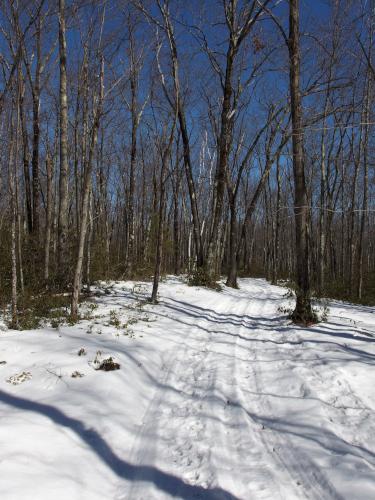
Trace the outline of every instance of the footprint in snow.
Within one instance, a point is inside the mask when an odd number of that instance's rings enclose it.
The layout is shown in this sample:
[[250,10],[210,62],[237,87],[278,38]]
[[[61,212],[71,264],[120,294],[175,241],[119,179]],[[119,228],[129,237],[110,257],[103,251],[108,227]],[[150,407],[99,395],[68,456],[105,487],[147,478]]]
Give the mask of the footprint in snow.
[[30,372],[25,372],[25,371],[18,374],[16,374],[8,378],[6,381],[7,382],[13,385],[18,385],[32,378],[32,376]]

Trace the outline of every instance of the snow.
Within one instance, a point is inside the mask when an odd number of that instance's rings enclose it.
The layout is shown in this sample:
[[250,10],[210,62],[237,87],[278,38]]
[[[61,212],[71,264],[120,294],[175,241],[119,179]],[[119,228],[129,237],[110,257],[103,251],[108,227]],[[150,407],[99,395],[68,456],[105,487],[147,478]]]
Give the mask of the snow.
[[[171,276],[160,287],[160,304],[155,306],[141,302],[150,291],[150,285],[119,281],[95,298],[94,318],[84,320],[76,325],[19,332],[8,330],[0,331],[0,498],[7,500],[82,499],[147,500],[176,498],[233,499],[326,499],[373,500],[375,496],[375,414],[374,368],[375,354],[375,309],[332,301],[327,321],[306,329],[291,325],[279,308],[288,306],[284,288],[272,286],[260,279],[241,279],[239,291],[224,287],[222,292],[190,287]],[[97,371],[98,361],[110,356],[121,365],[119,370],[109,372]],[[84,376],[73,378],[74,371]],[[82,347],[86,354],[77,356]]]

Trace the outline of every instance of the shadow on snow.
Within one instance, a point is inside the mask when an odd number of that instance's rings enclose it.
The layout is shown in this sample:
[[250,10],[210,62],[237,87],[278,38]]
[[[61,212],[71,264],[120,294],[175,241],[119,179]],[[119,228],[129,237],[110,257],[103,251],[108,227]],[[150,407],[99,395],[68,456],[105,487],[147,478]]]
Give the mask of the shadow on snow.
[[181,479],[171,474],[151,466],[135,465],[130,463],[116,455],[110,446],[95,429],[86,427],[82,421],[68,416],[60,410],[51,405],[36,402],[10,394],[0,390],[0,401],[21,410],[29,411],[37,413],[46,417],[58,425],[71,429],[117,476],[130,481],[140,481],[153,483],[158,489],[173,496],[177,495],[187,500],[197,498],[217,500],[237,500],[237,498],[228,492],[220,488],[204,488],[198,485],[190,485],[186,483]]

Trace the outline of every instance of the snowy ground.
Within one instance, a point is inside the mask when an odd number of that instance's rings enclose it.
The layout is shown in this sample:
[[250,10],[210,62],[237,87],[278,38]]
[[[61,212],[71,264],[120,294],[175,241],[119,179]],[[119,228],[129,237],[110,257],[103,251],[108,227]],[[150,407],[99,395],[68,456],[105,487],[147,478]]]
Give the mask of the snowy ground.
[[[328,321],[307,329],[293,327],[278,308],[287,305],[284,289],[267,284],[264,280],[242,279],[238,291],[225,288],[222,293],[189,287],[172,277],[160,289],[160,306],[140,305],[139,298],[146,296],[149,285],[134,286],[129,282],[117,283],[95,300],[98,307],[91,312],[98,318],[82,321],[77,325],[22,332],[0,331],[0,498],[4,500],[79,500],[147,500],[176,498],[191,499],[328,499],[375,500],[375,309],[335,302],[331,304]],[[94,360],[111,356],[122,365],[119,371],[96,371]],[[76,370],[84,377],[70,377]],[[87,355],[77,356],[82,347]]]

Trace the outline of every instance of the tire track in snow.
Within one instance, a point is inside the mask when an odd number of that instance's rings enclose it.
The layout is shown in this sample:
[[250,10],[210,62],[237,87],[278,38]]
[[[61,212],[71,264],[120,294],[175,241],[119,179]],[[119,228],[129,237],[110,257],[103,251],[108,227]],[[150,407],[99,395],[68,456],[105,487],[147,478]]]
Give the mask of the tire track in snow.
[[[305,382],[303,385],[304,396],[316,398],[321,404],[321,413],[327,422],[335,424],[331,429],[326,429],[324,433],[327,441],[330,442],[336,440],[337,453],[350,453],[365,461],[372,470],[375,470],[374,455],[366,449],[366,436],[371,435],[375,435],[375,426],[372,420],[372,412],[361,399],[352,389],[339,370],[331,366],[322,373],[317,367],[317,363],[311,363],[308,368],[295,366],[291,368],[299,375],[302,375]],[[323,398],[319,400],[319,395],[325,394],[327,386],[330,387],[335,386],[335,393],[333,397],[329,393]],[[348,430],[352,430],[349,434],[355,435],[355,442],[351,443],[347,441]],[[366,422],[364,436],[361,436],[361,430]],[[356,447],[358,447],[358,453],[354,452]],[[323,366],[326,362],[323,358]]]
[[[143,426],[134,446],[134,457],[132,461],[138,465],[148,464],[170,472],[192,485],[198,485],[203,488],[215,487],[214,475],[209,466],[210,462],[210,452],[209,447],[205,445],[206,420],[204,416],[205,407],[204,396],[211,392],[212,382],[212,376],[204,369],[209,351],[210,338],[206,333],[202,334],[200,329],[208,320],[200,320],[193,326],[184,340],[182,349],[174,349],[168,359],[172,360],[163,380],[163,387],[157,390],[145,413]],[[151,500],[148,484],[142,481],[142,476],[135,477],[129,492],[125,493],[122,485],[122,494],[118,495],[118,500],[132,499],[137,500],[143,499]],[[229,495],[222,495],[218,493],[210,496],[210,498],[234,498]],[[173,388],[173,397],[165,392],[165,386]],[[165,494],[160,493],[156,498],[166,498]],[[154,440],[148,438],[151,434],[156,435]]]
[[[242,411],[243,416],[248,424],[249,429],[257,438],[257,446],[260,451],[258,467],[261,463],[264,478],[258,491],[250,490],[255,494],[250,498],[263,499],[279,499],[292,500],[301,498],[301,489],[297,487],[294,482],[286,480],[289,474],[285,478],[285,465],[276,452],[274,436],[267,432],[260,416],[264,414],[264,410],[255,397],[255,393],[259,392],[256,382],[255,368],[256,360],[257,342],[246,341],[249,325],[243,320],[235,344],[235,349],[233,360],[236,384],[235,400]],[[256,297],[247,297],[243,311],[243,317],[266,318],[265,310],[270,308],[268,302],[263,299],[268,297],[262,285],[257,292]],[[251,356],[246,360],[237,362],[242,358],[236,352],[239,346],[244,343]],[[245,379],[249,385],[255,385],[252,398],[245,398],[243,391]],[[258,326],[257,319],[253,320],[252,337],[265,334]],[[246,408],[250,404],[250,411]]]
[[[302,346],[295,343],[302,338],[291,330],[287,336],[274,329],[275,300],[281,299],[279,292],[273,294],[272,287],[261,281],[254,291],[254,279],[247,290],[245,279],[243,288],[240,292],[223,291],[223,299],[206,300],[202,308],[197,300],[186,295],[186,303],[176,312],[175,300],[171,297],[163,300],[165,308],[172,310],[170,328],[176,335],[176,344],[167,359],[163,385],[170,386],[174,390],[157,389],[144,418],[144,425],[135,445],[135,461],[139,464],[147,463],[183,479],[186,483],[206,488],[207,494],[196,498],[230,498],[232,493],[242,500],[306,499],[321,500],[342,498],[330,481],[328,475],[302,447],[304,435],[296,437],[287,435],[299,421],[278,415],[273,389],[283,390],[278,384],[278,368],[286,369],[285,355],[291,356],[291,369],[296,366],[296,360],[301,361]],[[155,494],[139,475],[129,492],[117,499],[151,500],[170,498],[166,493]],[[302,393],[295,396],[303,401],[304,393],[309,387],[309,376],[297,376],[294,385]],[[272,361],[274,369],[271,373],[264,369],[264,355],[268,363]],[[215,488],[223,488],[223,494],[209,494]],[[190,328],[179,331],[179,320]],[[154,442],[146,441],[152,432],[157,436]],[[186,498],[177,489],[174,496]],[[271,336],[271,348],[266,342]],[[197,311],[202,311],[199,320]]]
[[[239,375],[238,364],[244,363],[238,355],[238,343],[246,328],[243,318],[236,334],[231,327],[229,332],[234,336],[230,336],[232,349],[229,357],[230,365],[227,369],[227,374],[230,374],[230,382],[226,391],[227,403],[222,413],[227,432],[221,433],[222,443],[222,448],[230,450],[232,458],[236,459],[236,468],[241,470],[241,486],[238,481],[232,485],[241,499],[279,499],[283,498],[272,466],[274,459],[265,446],[261,433],[261,425],[250,419],[243,405],[243,401],[240,392],[241,379]],[[231,314],[237,317],[244,317],[249,316],[249,304],[247,300],[241,298],[240,302],[234,300],[231,309]]]
[[[157,454],[155,446],[156,440],[151,437],[158,432],[158,421],[159,423],[158,413],[162,402],[164,398],[164,391],[160,388],[156,388],[153,397],[148,405],[143,417],[142,423],[132,447],[129,458],[129,463],[139,466],[149,465],[152,466]],[[130,484],[130,488],[122,483],[118,486],[115,500],[127,500],[132,498],[140,500],[143,498],[140,491],[142,478],[141,473],[135,475]],[[166,386],[171,372],[174,367],[174,363],[171,359],[175,359],[173,355],[169,355],[164,362],[160,371],[164,374],[160,382],[161,386]],[[147,448],[144,447],[145,440],[148,444]]]
[[[306,498],[314,500],[342,500],[342,498],[325,475],[317,466],[307,453],[303,452],[301,448],[296,446],[283,429],[282,423],[278,421],[280,417],[274,411],[268,393],[272,384],[278,377],[276,367],[270,380],[266,380],[262,368],[262,364],[258,362],[259,346],[254,341],[253,346],[253,356],[250,360],[249,369],[251,376],[250,380],[254,383],[255,391],[260,397],[253,399],[257,411],[254,417],[249,411],[249,418],[255,418],[257,422],[262,422],[265,428],[262,432],[264,445],[274,458],[275,464],[280,473],[280,481],[284,477],[283,470],[290,476],[293,492],[297,498]],[[275,338],[279,333],[268,328],[267,336],[275,334]],[[260,291],[267,298],[270,286]],[[258,317],[263,317],[262,310],[256,311]],[[279,350],[282,358],[282,341]],[[273,354],[275,358],[280,359],[279,355]],[[290,499],[291,492],[285,498]],[[259,329],[259,333],[261,336],[263,330]],[[264,304],[262,308],[264,310],[267,304]],[[246,399],[242,395],[241,400]],[[296,490],[295,484],[300,490]],[[253,306],[249,307],[254,310]]]
[[[328,479],[315,464],[307,453],[303,452],[301,448],[296,446],[288,436],[288,426],[281,423],[279,415],[275,414],[269,400],[267,395],[262,395],[257,406],[259,420],[264,422],[265,429],[263,432],[268,433],[268,438],[264,441],[269,448],[271,442],[272,450],[280,465],[279,468],[284,469],[290,477],[292,483],[299,486],[301,493],[296,498],[300,498],[303,490],[303,498],[315,500],[342,500],[342,498],[335,489]],[[261,370],[253,369],[252,376],[257,394],[267,393],[267,387],[269,384],[263,380],[263,376]],[[252,363],[257,366],[257,351]]]

